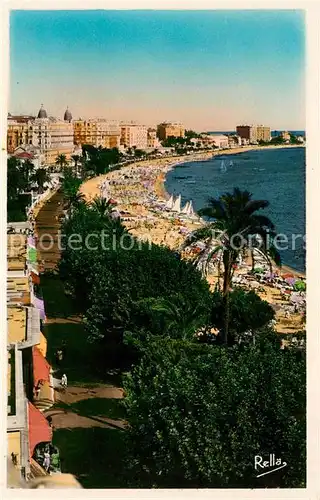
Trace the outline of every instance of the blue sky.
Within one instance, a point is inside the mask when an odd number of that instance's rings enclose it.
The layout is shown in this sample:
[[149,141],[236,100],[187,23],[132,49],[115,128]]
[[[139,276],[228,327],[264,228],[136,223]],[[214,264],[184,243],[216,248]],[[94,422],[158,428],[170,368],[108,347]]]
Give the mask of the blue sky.
[[132,119],[150,125],[166,120],[182,121],[187,127],[199,130],[232,130],[240,123],[262,123],[278,129],[305,129],[305,123],[305,38],[304,15],[302,11],[88,11],[12,11],[10,19],[10,54],[11,76],[9,110],[13,113],[36,113],[42,102],[50,115],[62,116],[67,104],[75,117],[104,116],[111,119]]

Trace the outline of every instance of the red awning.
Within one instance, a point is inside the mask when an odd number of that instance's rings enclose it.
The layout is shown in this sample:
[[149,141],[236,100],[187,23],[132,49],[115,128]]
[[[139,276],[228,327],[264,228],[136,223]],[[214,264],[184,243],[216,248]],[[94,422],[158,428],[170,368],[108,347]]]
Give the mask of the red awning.
[[33,370],[34,382],[34,386],[37,386],[38,382],[42,380],[45,381],[50,381],[50,370],[51,368],[49,364],[40,351],[35,345],[32,349],[33,361]]
[[52,438],[52,430],[48,422],[44,416],[32,403],[28,402],[28,419],[29,441],[29,453],[30,459],[34,452],[35,447],[40,443],[45,442],[50,442]]
[[33,272],[31,272],[30,275],[33,283],[39,285],[40,285],[40,277],[36,274]]

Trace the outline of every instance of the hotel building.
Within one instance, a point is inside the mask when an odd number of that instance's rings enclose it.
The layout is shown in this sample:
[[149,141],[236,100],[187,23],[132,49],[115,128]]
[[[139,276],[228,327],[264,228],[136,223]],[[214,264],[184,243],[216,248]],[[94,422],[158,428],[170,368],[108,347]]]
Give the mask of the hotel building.
[[21,147],[29,148],[34,147],[38,150],[39,154],[43,156],[45,164],[50,165],[54,164],[58,155],[63,153],[69,160],[74,150],[72,116],[69,110],[66,110],[63,121],[53,117],[48,117],[45,109],[41,105],[37,118],[31,117],[8,117],[7,147],[8,153],[13,154],[16,148]]
[[10,154],[14,152],[16,148],[20,146],[24,146],[30,143],[29,141],[32,140],[32,133],[30,130],[30,125],[28,126],[35,118],[34,116],[25,115],[17,116],[13,116],[9,114],[8,116],[7,143],[7,150]]
[[79,145],[88,144],[97,147],[102,146],[100,147],[111,149],[120,147],[120,128],[118,122],[114,121],[108,121],[104,119],[93,119],[85,120],[79,119],[73,121],[74,133],[74,144]]
[[162,141],[167,139],[169,137],[184,137],[185,133],[185,129],[182,125],[181,123],[164,122],[162,123],[157,125],[157,134],[158,138]]
[[241,125],[236,127],[236,131],[238,136],[250,143],[254,144],[260,141],[269,142],[271,139],[271,132],[270,127],[260,125],[256,126],[250,125]]
[[120,123],[121,134],[120,139],[120,143],[123,147],[128,148],[137,147],[135,148],[140,149],[144,150],[148,148],[148,130],[146,126],[135,123],[132,122],[128,123]]
[[158,138],[157,137],[157,133],[156,129],[150,128],[148,128],[147,135],[147,147],[150,148],[156,149],[161,147],[161,144]]

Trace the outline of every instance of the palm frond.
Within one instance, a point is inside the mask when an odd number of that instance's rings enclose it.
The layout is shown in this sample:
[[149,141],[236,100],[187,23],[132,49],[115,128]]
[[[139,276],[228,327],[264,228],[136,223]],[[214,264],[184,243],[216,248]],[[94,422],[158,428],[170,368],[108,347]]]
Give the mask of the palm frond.
[[265,227],[273,230],[275,229],[275,225],[274,224],[269,217],[262,215],[258,214],[256,215],[252,215],[250,219],[252,221],[253,225],[260,227]]
[[211,225],[206,225],[190,233],[182,244],[179,250],[183,250],[194,243],[198,241],[205,240],[211,237],[212,237],[212,230],[210,226]]
[[247,215],[250,215],[257,211],[268,207],[269,206],[269,202],[266,200],[249,200],[244,207],[244,210]]

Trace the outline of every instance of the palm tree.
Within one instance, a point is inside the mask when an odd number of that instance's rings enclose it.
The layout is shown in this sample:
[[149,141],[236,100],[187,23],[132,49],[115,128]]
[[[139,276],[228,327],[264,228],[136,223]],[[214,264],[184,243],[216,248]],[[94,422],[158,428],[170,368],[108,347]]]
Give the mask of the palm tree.
[[280,257],[274,246],[272,241],[275,234],[275,226],[269,218],[256,212],[269,206],[269,202],[265,200],[253,200],[251,193],[235,188],[233,193],[226,193],[218,199],[210,198],[208,206],[199,211],[199,215],[208,217],[210,221],[203,227],[190,234],[182,246],[182,250],[200,239],[205,242],[204,247],[195,260],[197,266],[202,266],[202,270],[207,273],[209,264],[213,259],[217,262],[221,259],[223,266],[223,293],[225,304],[224,336],[223,341],[228,343],[229,315],[229,295],[234,267],[244,250],[252,247],[262,255],[272,270],[272,259],[279,265],[281,265]]
[[65,167],[68,163],[65,154],[59,154],[56,158],[56,165],[60,166],[61,168]]
[[23,162],[22,162],[20,170],[21,170],[22,174],[26,184],[26,186],[29,186],[29,183],[32,178],[33,174],[34,176],[35,169],[34,164],[28,159]]
[[96,196],[91,203],[91,205],[92,209],[99,213],[102,218],[105,217],[109,217],[112,211],[115,206],[111,199],[107,200],[106,199],[102,197]]
[[178,293],[170,297],[166,298],[151,298],[142,300],[147,306],[155,320],[155,321],[160,320],[162,327],[162,332],[165,333],[173,338],[177,336],[177,335],[185,340],[191,340],[197,329],[209,318],[202,304],[194,306],[188,302],[182,294]]
[[44,188],[44,184],[50,180],[50,177],[46,169],[44,168],[38,168],[35,172],[32,177],[32,181],[36,183],[37,184],[38,190],[41,194],[42,193]]
[[85,205],[85,196],[83,193],[75,192],[71,192],[67,194],[65,194],[65,209],[71,213],[73,209],[78,208],[82,205]]

